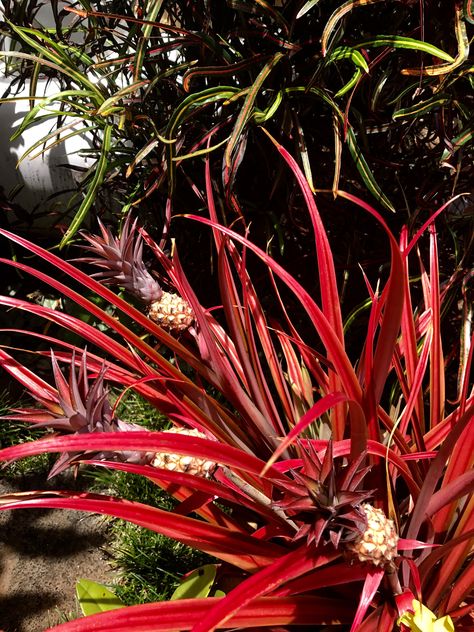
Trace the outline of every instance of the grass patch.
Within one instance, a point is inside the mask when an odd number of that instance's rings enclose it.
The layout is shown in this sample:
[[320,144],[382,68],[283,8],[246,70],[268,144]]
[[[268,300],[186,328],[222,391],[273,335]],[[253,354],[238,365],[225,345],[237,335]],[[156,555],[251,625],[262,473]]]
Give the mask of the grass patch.
[[[110,547],[113,563],[120,576],[118,584],[113,586],[113,590],[122,601],[129,605],[169,599],[184,574],[212,560],[209,556],[166,537],[125,521],[113,519],[110,526],[112,543]],[[100,468],[86,474],[92,481],[93,488],[117,497],[139,502],[167,510],[172,509],[176,503],[171,497],[150,481],[143,477],[127,473],[110,471]],[[151,430],[160,430],[168,428],[171,424],[167,418],[161,415],[145,401],[133,392],[118,407],[117,416],[124,421],[138,423]]]
[[[42,476],[47,476],[48,472],[51,468],[56,456],[51,454],[43,454],[35,456],[29,457],[14,462],[2,468],[0,476],[5,480],[18,479],[19,477]],[[0,434],[0,448],[4,448],[15,445],[39,439],[47,433],[44,429],[35,427],[30,424],[11,420],[2,420]],[[11,402],[11,397],[8,391],[5,390],[0,393],[0,417],[7,415],[11,412],[12,408],[19,408],[23,406],[23,402],[20,401],[15,403]]]

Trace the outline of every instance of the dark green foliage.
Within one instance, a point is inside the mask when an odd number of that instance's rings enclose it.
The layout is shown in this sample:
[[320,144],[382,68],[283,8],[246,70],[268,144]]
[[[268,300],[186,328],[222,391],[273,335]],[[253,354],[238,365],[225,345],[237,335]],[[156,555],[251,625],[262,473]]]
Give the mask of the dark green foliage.
[[[70,7],[76,15],[52,5],[56,28],[41,30],[33,20],[36,4],[4,2],[6,15],[15,25],[4,23],[4,30],[15,39],[15,47],[30,54],[30,59],[19,59],[22,79],[31,75],[33,93],[37,71],[59,80],[61,89],[75,91],[52,100],[53,111],[48,113],[38,100],[24,127],[46,114],[63,139],[72,130],[64,127],[72,113],[78,120],[72,131],[89,135],[97,162],[82,180],[83,197],[74,202],[77,213],[67,238],[76,231],[92,207],[100,213],[111,208],[102,192],[112,190],[116,210],[136,205],[158,233],[164,227],[166,203],[169,211],[181,212],[202,206],[201,154],[211,147],[213,174],[222,173],[215,181],[228,222],[242,213],[264,240],[277,231],[280,246],[292,250],[293,239],[306,254],[306,226],[299,221],[300,202],[293,183],[283,171],[259,126],[265,127],[298,159],[314,189],[350,190],[375,197],[380,207],[398,211],[397,229],[408,217],[413,223],[453,194],[470,191],[472,178],[472,72],[468,41],[473,29],[467,17],[450,2],[375,2],[360,6],[324,1],[305,4],[292,0],[264,3],[167,0],[146,5],[142,2],[74,2]],[[360,249],[344,241],[344,249],[358,259]],[[322,197],[328,211],[334,207],[330,196]],[[342,223],[334,217],[336,230]]]

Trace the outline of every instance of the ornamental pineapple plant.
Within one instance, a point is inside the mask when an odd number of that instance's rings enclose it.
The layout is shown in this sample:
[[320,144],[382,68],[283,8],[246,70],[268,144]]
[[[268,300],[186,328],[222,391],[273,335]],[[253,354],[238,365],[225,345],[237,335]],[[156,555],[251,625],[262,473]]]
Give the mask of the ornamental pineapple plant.
[[133,223],[129,214],[124,223],[120,237],[115,237],[110,230],[105,227],[99,222],[101,236],[82,233],[90,245],[86,247],[94,256],[81,259],[92,263],[103,270],[93,275],[106,285],[120,286],[146,305],[146,311],[149,317],[166,330],[175,334],[183,332],[191,327],[194,321],[193,311],[187,301],[178,295],[163,290],[157,280],[153,278],[147,269],[143,260],[143,240],[140,235],[136,236],[136,219]]
[[[334,260],[313,193],[296,161],[279,143],[272,141],[300,187],[314,230],[319,293],[318,300],[276,260],[243,233],[218,223],[209,162],[205,174],[209,216],[192,216],[187,219],[208,227],[216,245],[221,305],[216,319],[214,306],[200,305],[177,256],[169,259],[143,230],[131,238],[132,223],[119,240],[102,227],[102,237],[86,239],[103,276],[93,277],[49,251],[1,228],[0,234],[54,267],[49,275],[16,258],[3,263],[46,282],[94,316],[91,324],[71,315],[12,296],[0,296],[0,304],[49,321],[78,335],[95,350],[82,357],[91,378],[135,391],[182,430],[154,432],[96,424],[102,431],[70,431],[75,419],[67,410],[45,420],[51,425],[67,416],[66,433],[0,450],[3,462],[49,451],[75,456],[71,463],[128,472],[145,477],[174,496],[179,503],[173,511],[99,494],[40,491],[0,498],[0,510],[50,507],[99,512],[125,519],[215,556],[217,566],[213,597],[144,604],[65,623],[57,632],[81,632],[85,629],[159,631],[268,628],[289,630],[325,626],[372,632],[393,630],[404,613],[399,595],[414,597],[439,619],[449,615],[459,632],[472,628],[472,558],[474,426],[474,393],[469,379],[473,347],[460,357],[458,397],[451,400],[445,397],[441,312],[446,295],[440,290],[435,219],[446,208],[441,206],[413,236],[406,227],[397,241],[378,211],[352,194],[338,189],[338,198],[373,217],[384,232],[390,251],[390,266],[372,288],[370,274],[365,279],[370,297],[364,344],[356,358],[347,348]],[[181,296],[192,306],[195,335],[175,336],[109,289],[111,284],[133,293],[148,305],[162,296],[142,262],[142,237]],[[0,347],[0,361],[4,369],[40,400],[53,399],[48,383],[14,358],[14,350]],[[280,318],[265,313],[247,261],[253,256],[267,268]],[[312,346],[294,322],[284,300],[289,292],[304,312],[317,344]],[[53,335],[44,336],[62,362],[75,366],[81,350]],[[422,294],[414,291],[409,263],[416,253],[429,264],[420,268]],[[115,310],[112,314],[84,296],[92,291]],[[59,270],[85,289],[83,294],[55,277]],[[429,255],[418,250],[423,234],[427,233]],[[91,405],[87,418],[108,408]],[[141,460],[120,455],[144,455]]]

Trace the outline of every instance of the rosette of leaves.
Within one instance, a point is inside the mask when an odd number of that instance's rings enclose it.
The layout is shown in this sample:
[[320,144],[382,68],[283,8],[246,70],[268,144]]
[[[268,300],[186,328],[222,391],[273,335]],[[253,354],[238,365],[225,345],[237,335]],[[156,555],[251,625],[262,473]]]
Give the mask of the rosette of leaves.
[[[342,625],[366,632],[393,628],[399,616],[395,598],[404,593],[424,604],[437,620],[449,615],[457,630],[469,630],[471,623],[473,563],[472,559],[474,394],[469,380],[473,345],[445,349],[441,315],[447,295],[440,283],[436,221],[448,205],[438,208],[414,235],[406,227],[397,241],[377,209],[346,191],[339,196],[378,223],[386,239],[391,263],[381,278],[364,276],[369,297],[363,344],[348,352],[333,253],[316,201],[296,160],[275,140],[277,150],[299,186],[311,222],[316,252],[313,274],[318,277],[320,292],[316,298],[272,256],[245,236],[218,222],[209,163],[205,174],[209,215],[187,218],[208,227],[215,244],[220,306],[202,305],[191,287],[176,250],[171,260],[144,230],[140,233],[174,288],[191,305],[197,324],[193,336],[175,337],[101,282],[55,254],[3,229],[2,234],[53,268],[48,274],[18,259],[1,262],[43,281],[104,323],[104,329],[68,314],[12,296],[1,296],[0,304],[47,320],[79,336],[95,349],[87,356],[88,372],[97,375],[104,366],[104,380],[135,391],[178,425],[190,426],[207,435],[143,431],[86,433],[53,437],[0,450],[0,459],[7,461],[42,452],[131,452],[176,454],[218,462],[213,479],[146,464],[84,458],[89,465],[140,474],[173,495],[179,504],[170,511],[98,494],[47,491],[1,497],[0,510],[46,506],[95,511],[123,518],[215,556],[221,566],[215,578],[227,578],[224,596],[140,605],[95,616],[86,623],[100,630],[205,630],[224,628]],[[13,357],[14,350],[0,348],[2,367],[35,396],[51,392],[43,380]],[[253,257],[266,267],[281,317],[268,318],[248,263]],[[309,317],[316,346],[297,328],[283,299],[283,290],[296,300]],[[366,555],[382,534],[373,532],[379,525],[394,542],[386,561],[377,564]],[[58,269],[114,307],[114,314],[102,309],[69,284],[57,280]],[[58,336],[44,336],[65,362],[72,363],[74,349]],[[84,630],[84,619],[63,624],[60,630]],[[446,384],[446,372],[455,368],[456,385]],[[416,251],[427,232],[428,254]],[[412,275],[417,260],[422,292]],[[468,321],[460,323],[460,333],[470,335]]]

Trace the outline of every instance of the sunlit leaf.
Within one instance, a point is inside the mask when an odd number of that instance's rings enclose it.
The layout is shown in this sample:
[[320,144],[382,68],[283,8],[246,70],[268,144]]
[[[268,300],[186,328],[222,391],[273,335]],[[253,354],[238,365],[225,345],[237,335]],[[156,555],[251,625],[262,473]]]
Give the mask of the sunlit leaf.
[[216,564],[208,564],[197,569],[186,575],[171,596],[171,600],[195,598],[205,598],[209,596],[213,584],[216,576]]
[[76,595],[83,614],[86,616],[125,607],[125,604],[111,591],[103,585],[94,581],[86,579],[80,579],[76,584]]

